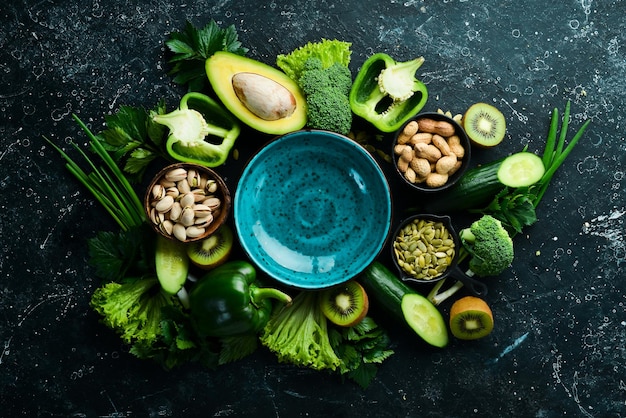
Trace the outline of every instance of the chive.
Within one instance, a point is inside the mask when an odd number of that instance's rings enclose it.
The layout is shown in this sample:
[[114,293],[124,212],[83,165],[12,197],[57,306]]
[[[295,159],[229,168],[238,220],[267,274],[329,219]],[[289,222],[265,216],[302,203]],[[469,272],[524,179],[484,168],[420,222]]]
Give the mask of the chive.
[[72,146],[76,149],[92,171],[88,174],[66,153],[45,136],[44,138],[61,156],[67,162],[66,167],[75,178],[86,187],[89,191],[125,232],[132,227],[141,225],[145,220],[145,215],[142,204],[130,183],[98,139],[77,116],[73,114],[74,118],[89,138],[92,151],[104,162],[104,167],[98,167],[90,157],[76,144],[72,142]]
[[558,118],[559,112],[557,108],[554,108],[552,114],[549,130],[544,151],[542,158],[543,164],[546,170],[547,170],[552,161],[554,154],[554,148],[556,143],[556,139],[558,128]]
[[102,144],[81,120],[75,115],[73,115],[74,118],[86,133],[90,139],[92,148],[100,157],[115,176],[121,187],[127,192],[137,214],[141,214],[140,218],[143,219],[143,208],[142,204],[134,190],[125,176],[115,162],[108,153]]
[[564,146],[565,141],[568,128],[569,121],[570,115],[570,101],[568,100],[565,107],[559,140],[557,145],[555,158],[558,158],[562,151]]
[[[581,138],[590,123],[590,120],[585,121],[565,148],[565,140],[567,135],[568,123],[570,112],[570,102],[568,101],[565,108],[563,119],[558,142],[554,151],[550,152],[552,157],[541,180],[537,184],[539,189],[534,196],[533,201],[534,206],[537,207],[546,191],[552,178],[557,170],[569,155],[578,142]],[[556,133],[551,122],[551,126],[547,141],[546,150],[549,151],[548,142],[555,140]],[[548,159],[544,153],[543,160],[545,163]],[[554,120],[554,112],[553,114],[553,122]],[[554,137],[550,136],[554,133]],[[555,108],[555,113],[557,112]]]

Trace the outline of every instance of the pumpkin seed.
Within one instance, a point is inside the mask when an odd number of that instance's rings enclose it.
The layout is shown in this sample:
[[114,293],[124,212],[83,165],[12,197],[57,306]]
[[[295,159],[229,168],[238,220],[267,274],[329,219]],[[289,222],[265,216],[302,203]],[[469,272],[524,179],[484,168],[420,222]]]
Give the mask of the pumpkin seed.
[[406,273],[417,279],[429,280],[437,277],[444,273],[451,264],[455,254],[454,243],[445,225],[441,222],[437,222],[424,219],[416,219],[403,227],[395,238],[393,246],[397,262],[401,269]]

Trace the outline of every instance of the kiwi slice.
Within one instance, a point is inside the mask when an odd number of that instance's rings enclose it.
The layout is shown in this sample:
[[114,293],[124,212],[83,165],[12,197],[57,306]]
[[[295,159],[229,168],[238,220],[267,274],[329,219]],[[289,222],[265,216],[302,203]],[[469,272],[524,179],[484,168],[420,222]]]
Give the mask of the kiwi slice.
[[487,336],[493,329],[494,325],[493,314],[487,303],[482,299],[472,296],[467,296],[455,301],[451,308],[449,324],[451,332],[456,338],[466,340],[472,340],[481,338]]
[[352,280],[343,284],[326,289],[320,292],[320,306],[323,313],[332,323],[344,327],[350,327],[359,323],[367,314],[369,307],[369,300],[367,294],[364,289],[358,282]]
[[196,266],[202,269],[209,270],[219,266],[227,260],[231,251],[233,243],[233,236],[232,231],[228,225],[223,224],[212,234],[205,239],[187,244],[187,254],[192,263]]
[[495,107],[489,104],[480,102],[474,104],[467,109],[462,119],[464,129],[469,139],[476,145],[482,147],[492,147],[501,143],[504,138],[506,127],[506,121],[504,115]]

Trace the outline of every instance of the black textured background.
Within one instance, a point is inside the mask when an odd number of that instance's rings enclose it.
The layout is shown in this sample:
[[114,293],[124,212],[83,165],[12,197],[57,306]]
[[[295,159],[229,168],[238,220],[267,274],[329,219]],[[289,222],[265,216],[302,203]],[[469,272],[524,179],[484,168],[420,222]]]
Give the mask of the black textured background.
[[[626,53],[626,1],[570,0],[547,2],[536,0],[276,1],[64,0],[34,1],[7,0],[0,5],[0,351],[0,416],[55,417],[265,416],[488,417],[617,417],[626,416],[626,329],[624,156]],[[168,78],[164,42],[170,32],[182,30],[186,19],[201,27],[212,18],[222,25],[234,24],[251,57],[273,65],[276,55],[321,38],[338,38],[352,43],[353,74],[372,52],[386,52],[403,61],[422,55],[427,59],[418,74],[428,85],[430,97],[425,110],[445,109],[459,114],[475,101],[492,102],[504,112],[509,127],[505,144],[495,150],[475,152],[475,161],[488,160],[520,149],[527,143],[532,151],[542,150],[551,109],[572,101],[572,128],[591,118],[592,127],[558,174],[539,209],[539,222],[516,239],[516,258],[510,270],[489,282],[489,298],[497,326],[488,338],[474,342],[453,341],[445,350],[428,349],[404,328],[380,319],[392,335],[396,354],[384,363],[375,382],[366,390],[328,375],[276,363],[274,356],[262,350],[240,362],[210,372],[192,365],[169,372],[131,356],[88,307],[90,294],[99,283],[87,265],[86,240],[99,231],[117,227],[64,168],[57,154],[41,140],[44,135],[61,144],[71,138],[83,145],[87,140],[70,117],[75,112],[95,130],[103,128],[104,116],[124,105],[152,107],[162,97],[173,108],[183,92]],[[268,138],[248,132],[237,141],[242,157],[220,168],[232,188],[244,162]],[[406,191],[395,191],[400,203]]]

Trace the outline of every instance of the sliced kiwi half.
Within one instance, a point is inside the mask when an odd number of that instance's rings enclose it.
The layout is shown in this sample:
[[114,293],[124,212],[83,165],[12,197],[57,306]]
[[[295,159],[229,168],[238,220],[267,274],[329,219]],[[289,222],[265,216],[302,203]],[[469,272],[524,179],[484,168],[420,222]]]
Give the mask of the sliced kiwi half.
[[467,296],[455,301],[451,308],[449,323],[451,332],[456,338],[464,340],[472,340],[482,338],[488,335],[493,330],[494,324],[493,315],[491,310],[487,303],[482,299],[474,296]]
[[366,291],[358,282],[352,280],[342,284],[320,291],[320,307],[324,315],[334,324],[344,327],[350,327],[359,323],[367,314],[369,307],[369,300]]
[[473,104],[469,107],[463,116],[462,120],[464,129],[468,137],[473,144],[482,147],[492,147],[501,143],[504,138],[506,130],[506,121],[504,116],[500,110],[489,104],[481,102]]
[[230,254],[233,244],[233,234],[231,229],[227,224],[223,224],[212,234],[205,239],[187,244],[187,254],[192,263],[196,266],[202,269],[209,270],[219,266],[227,260]]

